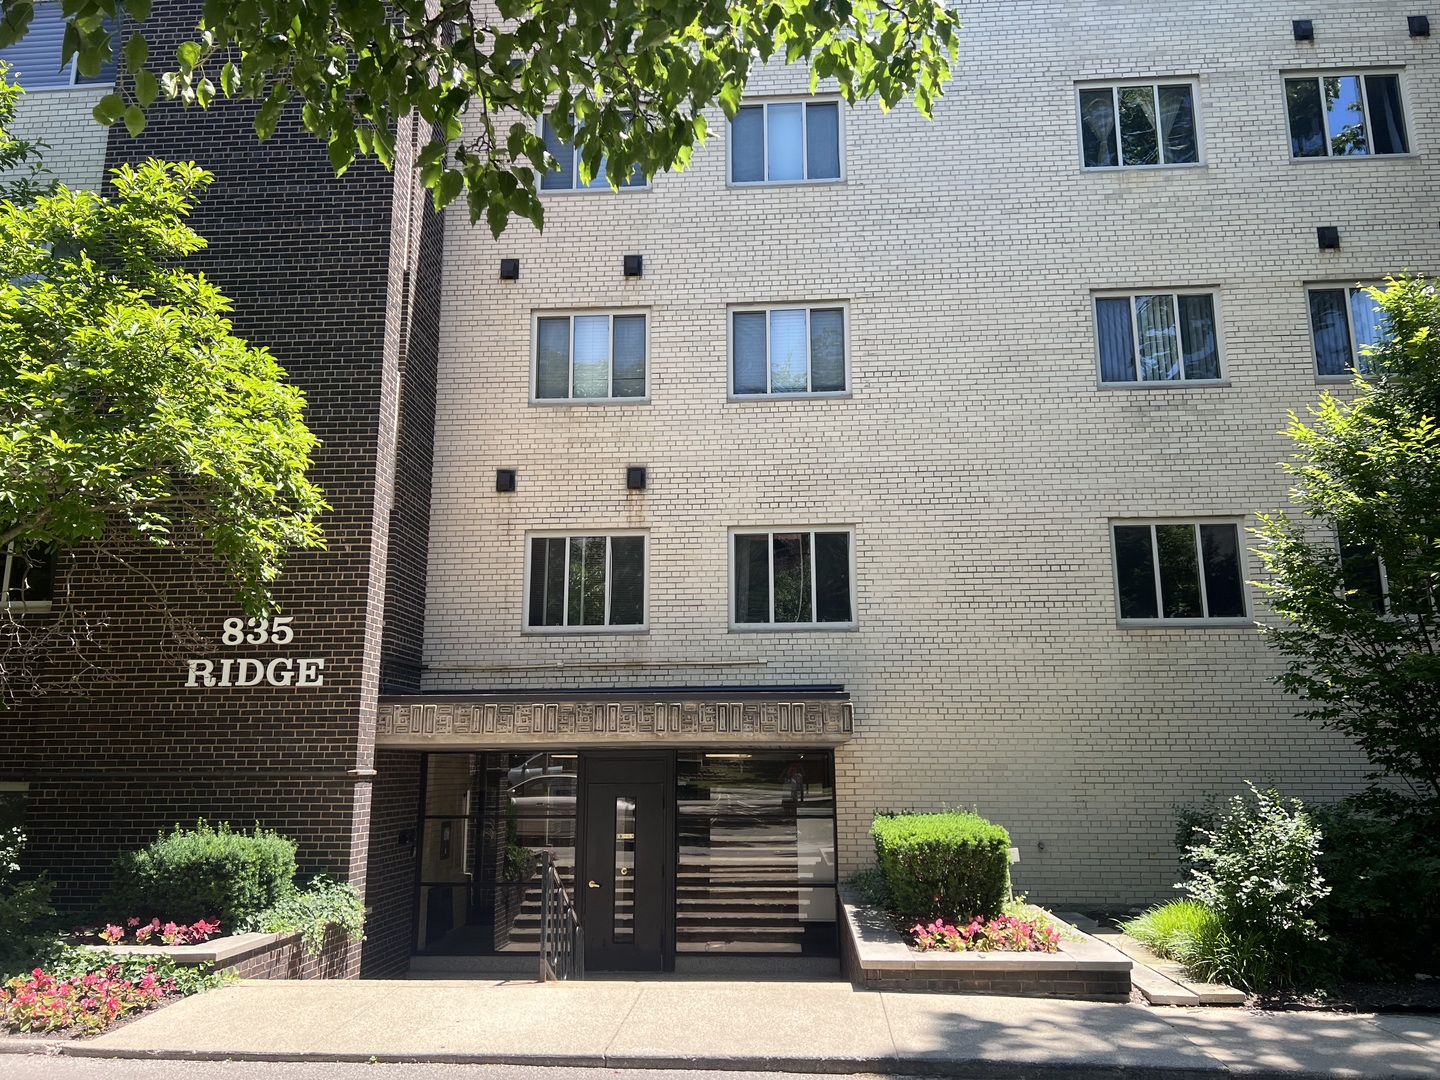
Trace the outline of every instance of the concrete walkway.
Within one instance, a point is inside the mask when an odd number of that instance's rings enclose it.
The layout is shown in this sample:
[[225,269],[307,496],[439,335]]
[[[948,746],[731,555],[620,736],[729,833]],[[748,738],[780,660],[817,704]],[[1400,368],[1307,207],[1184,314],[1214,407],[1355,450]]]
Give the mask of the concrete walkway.
[[858,992],[841,982],[722,982],[665,979],[548,984],[470,980],[288,982],[251,980],[185,1000],[95,1039],[59,1044],[63,1055],[302,1061],[418,1061],[610,1067],[934,1074],[987,1078],[1136,1076],[1179,1080],[1235,1074],[1294,1077],[1440,1077],[1440,1017],[1252,1013],[1239,1009],[1188,1009],[992,997]]

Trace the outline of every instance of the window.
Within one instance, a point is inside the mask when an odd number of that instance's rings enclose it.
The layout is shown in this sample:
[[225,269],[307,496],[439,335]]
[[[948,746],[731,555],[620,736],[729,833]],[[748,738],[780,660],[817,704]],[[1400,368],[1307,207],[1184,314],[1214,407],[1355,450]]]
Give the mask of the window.
[[1087,168],[1142,167],[1197,164],[1199,160],[1194,84],[1185,82],[1131,84],[1078,88],[1083,166]]
[[1389,609],[1389,586],[1385,566],[1372,545],[1345,543],[1342,537],[1340,544],[1340,556],[1344,586],[1352,601],[1358,607],[1369,607],[1378,614],[1385,615]]
[[853,530],[734,531],[733,535],[733,627],[817,627],[848,628],[856,625],[851,555]]
[[1370,358],[1364,351],[1366,347],[1378,346],[1388,338],[1388,331],[1382,310],[1364,286],[1311,288],[1308,292],[1311,324],[1318,377],[1350,377],[1356,369],[1366,374],[1372,370]]
[[647,329],[645,314],[608,314],[540,315],[535,319],[534,400],[629,400],[646,398],[646,378]]
[[0,591],[5,605],[42,610],[48,609],[53,598],[54,547],[48,545],[11,543],[3,550],[3,566],[0,570]]
[[1107,384],[1220,380],[1222,376],[1214,295],[1210,293],[1144,293],[1095,297],[1095,310],[1101,382]]
[[839,101],[777,101],[741,107],[730,124],[730,180],[736,184],[841,180],[840,115]]
[[[590,190],[611,190],[606,171],[606,160],[602,157],[599,170],[593,179],[587,184],[581,180],[579,170],[580,152],[574,144],[562,140],[553,126],[550,117],[546,116],[543,121],[542,134],[548,151],[558,162],[557,169],[544,174],[541,180],[541,191]],[[642,169],[637,165],[629,176],[619,181],[619,188],[642,188],[647,186]]]
[[553,629],[643,629],[646,621],[646,537],[641,534],[600,534],[596,535],[544,535],[531,537],[529,551],[527,628],[532,630]]
[[1119,613],[1120,620],[1175,620],[1242,619],[1246,615],[1238,527],[1235,523],[1159,523],[1113,526]]
[[[78,56],[61,65],[60,58],[66,23],[61,3],[36,3],[28,31],[22,40],[0,51],[0,59],[12,65],[7,77],[29,91],[87,85],[111,84],[115,81],[116,66],[113,58],[104,64],[95,76],[86,76],[78,70]],[[112,21],[106,16],[105,25],[112,33],[112,48],[118,48]]]
[[1409,151],[1397,74],[1344,74],[1286,77],[1285,85],[1292,158],[1364,156],[1374,154],[1403,154]]
[[734,395],[837,394],[847,391],[845,308],[828,306],[745,309],[731,311],[732,391]]

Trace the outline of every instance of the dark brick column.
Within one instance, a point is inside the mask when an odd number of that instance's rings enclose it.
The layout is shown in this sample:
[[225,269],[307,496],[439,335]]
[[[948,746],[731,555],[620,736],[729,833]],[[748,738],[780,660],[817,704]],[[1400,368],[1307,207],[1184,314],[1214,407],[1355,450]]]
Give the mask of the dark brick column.
[[[415,190],[407,167],[393,175],[367,159],[336,180],[322,145],[302,129],[294,109],[265,144],[256,143],[252,104],[219,102],[207,110],[157,107],[139,139],[117,125],[108,136],[107,169],[152,157],[195,161],[217,176],[191,221],[210,246],[187,261],[232,299],[235,332],[269,348],[308,397],[307,422],[322,442],[312,474],[334,509],[323,520],[329,549],[293,557],[275,592],[285,615],[293,617],[294,642],[226,647],[221,643],[221,621],[240,614],[225,583],[193,541],[171,551],[128,544],[118,555],[76,552],[63,567],[74,601],[99,627],[82,651],[60,650],[52,659],[49,683],[57,691],[0,716],[0,779],[28,780],[31,858],[57,878],[61,904],[80,906],[101,895],[114,854],[150,840],[159,828],[201,817],[247,826],[260,822],[299,840],[302,872],[325,870],[366,887],[370,846],[376,698],[382,683],[409,691],[418,685],[424,598],[442,221]],[[187,687],[187,659],[323,658],[323,686]],[[385,896],[369,936],[390,969],[409,944],[409,901],[394,884],[411,871],[388,853],[370,887]],[[170,4],[145,23],[152,56],[169,56],[199,5]],[[399,754],[384,810],[388,822],[417,797],[418,764]]]

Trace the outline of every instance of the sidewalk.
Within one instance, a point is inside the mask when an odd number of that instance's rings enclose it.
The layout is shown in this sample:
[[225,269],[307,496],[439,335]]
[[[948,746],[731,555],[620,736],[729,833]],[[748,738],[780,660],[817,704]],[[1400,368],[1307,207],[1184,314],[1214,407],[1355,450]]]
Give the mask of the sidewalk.
[[416,1061],[609,1067],[936,1074],[984,1078],[1136,1076],[1180,1080],[1229,1075],[1303,1077],[1440,1077],[1440,1017],[1257,1014],[1238,1009],[1184,1009],[1014,998],[860,992],[841,982],[722,982],[665,980],[550,983],[482,981],[248,981],[185,1000],[95,1039],[59,1044],[63,1055],[305,1061]]

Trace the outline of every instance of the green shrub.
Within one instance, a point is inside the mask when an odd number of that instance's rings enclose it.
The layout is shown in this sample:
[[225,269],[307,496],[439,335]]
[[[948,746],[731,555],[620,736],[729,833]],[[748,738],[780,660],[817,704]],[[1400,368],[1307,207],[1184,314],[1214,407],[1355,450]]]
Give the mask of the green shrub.
[[1219,923],[1219,917],[1214,910],[1191,900],[1173,900],[1152,908],[1135,918],[1122,923],[1121,927],[1126,933],[1140,941],[1159,957],[1179,961],[1191,948],[1193,943],[1213,934]]
[[243,932],[286,933],[300,931],[302,948],[310,954],[318,953],[323,946],[325,935],[332,925],[345,932],[352,941],[364,940],[365,907],[358,890],[351,884],[334,880],[325,875],[317,875],[305,890],[295,893],[274,906],[247,918],[238,928]]
[[1189,878],[1180,885],[1192,899],[1216,912],[1217,925],[1194,944],[1195,954],[1177,958],[1198,976],[1261,991],[1294,982],[1321,966],[1315,944],[1326,937],[1315,917],[1317,905],[1329,892],[1318,869],[1321,833],[1299,800],[1284,800],[1273,790],[1260,791],[1251,785],[1251,798],[1235,797],[1212,828],[1196,827],[1193,834],[1200,839],[1184,853],[1190,868]]
[[894,914],[901,918],[923,920],[998,916],[1010,893],[1009,864],[1009,837],[1006,830],[973,813],[953,811],[944,813],[876,815],[872,827],[878,863],[890,893]]
[[1440,972],[1440,812],[1415,803],[1362,796],[1311,810],[1325,836],[1319,867],[1332,892],[1319,904],[1318,915],[1329,931],[1338,975],[1364,981],[1410,978],[1417,972]]
[[162,834],[145,849],[117,858],[112,901],[118,916],[158,917],[187,924],[201,918],[219,917],[223,932],[229,932],[248,916],[273,906],[294,894],[295,843],[259,826],[251,834],[233,831],[224,822],[213,828],[201,819],[192,831],[177,826],[171,834]]
[[0,976],[8,976],[27,969],[31,954],[44,945],[49,922],[55,913],[49,902],[53,885],[43,874],[34,879],[22,879],[19,858],[26,837],[18,826],[0,831]]

